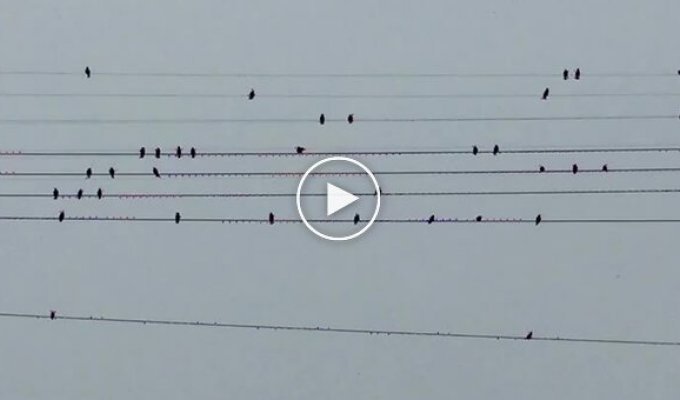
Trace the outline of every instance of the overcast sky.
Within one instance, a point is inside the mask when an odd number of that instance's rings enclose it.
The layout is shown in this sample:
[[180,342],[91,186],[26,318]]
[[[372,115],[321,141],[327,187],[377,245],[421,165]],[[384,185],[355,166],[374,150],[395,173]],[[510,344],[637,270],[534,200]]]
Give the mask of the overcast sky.
[[[48,76],[0,75],[0,92],[248,93],[395,93],[536,93],[536,98],[394,99],[327,99],[113,98],[0,98],[0,118],[317,118],[321,112],[332,118],[390,117],[614,115],[677,114],[679,97],[557,98],[543,103],[537,98],[546,86],[554,93],[680,92],[680,80],[671,77],[597,78],[587,74],[617,72],[672,73],[680,67],[678,47],[680,3],[672,0],[570,1],[271,1],[74,1],[0,0],[0,70],[94,71],[92,80],[80,75]],[[524,335],[663,340],[680,339],[677,225],[375,225],[361,238],[347,243],[324,242],[299,225],[148,224],[3,221],[0,226],[0,312],[47,313],[50,309],[73,315]],[[0,397],[30,399],[141,398],[442,399],[575,399],[677,398],[680,365],[676,348],[542,342],[520,342],[87,323],[0,318]],[[299,145],[318,151],[389,149],[434,149],[507,148],[626,146],[680,146],[678,119],[662,121],[570,121],[401,124],[326,124],[0,125],[2,150],[122,150],[180,146],[216,151],[291,151]],[[404,218],[493,216],[532,218],[539,212],[546,218],[680,218],[677,195],[384,198],[380,217]],[[105,215],[223,217],[265,218],[271,210],[282,217],[297,218],[293,199],[88,200],[0,199],[1,215]],[[383,177],[383,190],[522,190],[678,187],[675,174]],[[373,169],[449,169],[568,168],[575,162],[587,168],[678,166],[677,153],[636,154],[367,157],[357,158]],[[297,179],[153,179],[3,178],[0,193],[93,190],[155,192],[295,191]],[[28,171],[147,170],[304,170],[318,158],[265,159],[0,158],[0,170]],[[97,75],[98,71],[120,72],[407,73],[553,73],[554,77],[463,79],[314,79],[131,77]],[[558,75],[564,67],[583,70],[582,81],[562,81]]]

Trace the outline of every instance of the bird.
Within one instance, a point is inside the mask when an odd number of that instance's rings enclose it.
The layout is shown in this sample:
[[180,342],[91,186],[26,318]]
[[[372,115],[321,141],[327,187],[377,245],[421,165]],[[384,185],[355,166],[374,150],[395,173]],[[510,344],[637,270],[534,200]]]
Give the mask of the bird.
[[179,212],[176,212],[175,215],[175,219],[174,219],[176,224],[179,224],[181,217],[181,216]]
[[533,336],[533,331],[529,331],[527,335],[525,337],[526,340],[531,340]]
[[79,189],[76,196],[77,196],[77,199],[82,199],[83,193],[83,189]]
[[158,178],[161,178],[160,172],[159,172],[158,168],[154,167],[153,168],[153,175]]
[[253,100],[255,97],[255,93],[254,89],[251,89],[251,90],[248,95],[248,99],[251,100]]
[[176,150],[176,154],[177,158],[181,158],[182,154],[182,150],[180,146],[177,146]]
[[572,172],[573,174],[577,174],[578,170],[578,168],[577,164],[573,164],[572,168]]
[[91,71],[89,67],[90,66],[86,66],[85,71],[84,69],[85,74],[88,79],[91,77]]
[[580,68],[577,68],[575,72],[575,76],[574,76],[576,80],[580,80],[581,73]]
[[542,172],[546,172],[546,168],[542,165],[539,165],[539,172],[544,173]]
[[435,220],[435,216],[436,215],[432,214],[427,221],[428,224],[432,224]]
[[144,158],[146,154],[146,150],[145,147],[141,147],[139,151],[139,158],[142,159]]
[[347,118],[347,122],[350,124],[352,124],[354,121],[354,114],[349,114]]
[[159,159],[161,155],[161,150],[160,148],[156,148],[155,151],[155,158]]
[[274,223],[275,218],[273,213],[271,212],[270,211],[268,218],[269,224],[273,225]]
[[100,187],[97,191],[97,198],[101,200],[103,196],[103,192],[101,188]]
[[53,193],[53,199],[56,200],[59,198],[59,190],[56,188],[54,188]]
[[357,212],[357,215],[356,213],[353,220],[355,226],[357,224],[360,222],[360,216]]
[[547,100],[547,99],[549,95],[549,88],[545,88],[545,89],[542,95],[542,100]]
[[56,311],[54,310],[50,310],[50,315],[49,313],[50,320],[54,320],[56,317]]
[[569,76],[569,71],[568,69],[564,69],[562,74],[563,78],[563,80],[568,80]]
[[478,215],[475,220],[478,222],[481,222],[482,220],[482,216],[480,215]]
[[606,164],[605,163],[602,167],[602,171],[604,172],[608,172],[608,165]]
[[325,116],[322,112],[322,114],[320,114],[319,121],[321,125],[324,125],[325,123]]
[[112,179],[115,178],[115,170],[112,166],[109,170],[109,174]]
[[91,168],[87,168],[86,173],[86,178],[89,179],[91,178],[92,174],[92,170]]
[[677,74],[680,75],[680,70],[679,71],[678,69]]
[[58,218],[59,222],[63,222],[65,218],[65,211],[61,210],[63,211],[60,211]]
[[500,149],[498,145],[495,145],[493,149],[493,155],[497,155],[500,151]]
[[190,152],[190,154],[191,158],[195,158],[197,154],[195,147],[191,147]]
[[305,147],[297,146],[296,149],[296,153],[299,154],[303,154],[306,149]]
[[477,155],[479,151],[478,147],[475,144],[472,149],[472,153],[473,155]]
[[542,218],[540,214],[539,213],[536,217],[535,221],[535,225],[538,226],[542,220]]

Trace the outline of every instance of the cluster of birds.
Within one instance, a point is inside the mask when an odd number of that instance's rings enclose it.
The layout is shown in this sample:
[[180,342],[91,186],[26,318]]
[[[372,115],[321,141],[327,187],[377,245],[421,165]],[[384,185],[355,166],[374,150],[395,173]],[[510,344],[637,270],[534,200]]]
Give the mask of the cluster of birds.
[[[427,220],[427,224],[432,224],[436,222],[437,222],[437,220],[435,214],[432,214]],[[538,214],[535,218],[534,222],[537,227],[541,222],[542,218],[541,214]],[[483,216],[478,214],[475,218],[476,223],[477,222],[483,222],[484,220]]]
[[[177,146],[174,154],[177,158],[181,158],[184,154],[181,146]],[[139,158],[142,159],[146,157],[147,153],[146,147],[141,147],[139,150]],[[159,147],[156,147],[154,151],[154,157],[159,159],[163,153]],[[191,147],[189,151],[189,156],[192,158],[196,158],[197,154],[195,147]]]
[[[54,188],[53,191],[53,199],[55,200],[59,199],[62,195],[58,188]],[[79,189],[75,195],[78,200],[82,199],[84,195],[84,193],[83,189]],[[103,199],[103,192],[102,188],[99,188],[96,193],[96,197],[99,199]]]

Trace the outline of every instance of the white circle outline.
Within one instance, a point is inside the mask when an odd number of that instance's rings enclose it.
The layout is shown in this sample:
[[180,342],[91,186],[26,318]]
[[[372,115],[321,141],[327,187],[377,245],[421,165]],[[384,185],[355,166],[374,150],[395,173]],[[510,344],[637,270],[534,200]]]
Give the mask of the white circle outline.
[[[299,183],[296,194],[296,203],[299,214],[303,222],[308,229],[321,238],[332,241],[344,241],[353,239],[366,232],[375,221],[379,213],[381,196],[380,192],[380,188],[376,178],[370,170],[364,165],[358,161],[347,157],[336,156],[323,159],[315,163],[304,173]],[[312,171],[322,165],[334,161],[342,161],[351,163],[361,168],[370,178],[375,188],[377,201],[374,213],[366,226],[361,229],[361,230],[350,235],[338,237],[326,235],[318,231],[309,223],[301,209],[301,190],[304,183],[307,178]]]

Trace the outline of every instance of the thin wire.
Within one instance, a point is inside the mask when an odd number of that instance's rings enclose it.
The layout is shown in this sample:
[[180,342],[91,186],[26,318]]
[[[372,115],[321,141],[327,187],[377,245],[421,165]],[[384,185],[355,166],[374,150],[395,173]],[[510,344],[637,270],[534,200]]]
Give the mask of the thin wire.
[[257,330],[288,331],[315,333],[357,334],[369,335],[435,337],[445,339],[467,339],[488,340],[553,342],[591,344],[604,344],[642,346],[680,346],[680,341],[645,340],[633,339],[619,339],[547,336],[532,335],[530,340],[524,335],[498,334],[464,333],[456,332],[424,331],[392,330],[378,329],[330,327],[293,325],[251,324],[179,320],[118,318],[87,316],[67,315],[55,314],[53,319],[50,315],[42,314],[18,313],[0,312],[0,318],[14,318],[63,321],[69,321],[147,325],[182,326],[189,327],[222,328]]

